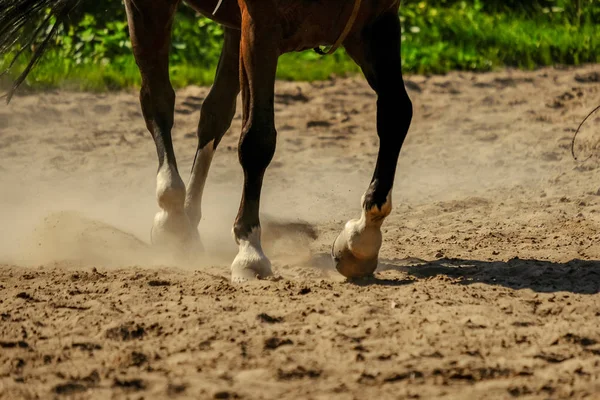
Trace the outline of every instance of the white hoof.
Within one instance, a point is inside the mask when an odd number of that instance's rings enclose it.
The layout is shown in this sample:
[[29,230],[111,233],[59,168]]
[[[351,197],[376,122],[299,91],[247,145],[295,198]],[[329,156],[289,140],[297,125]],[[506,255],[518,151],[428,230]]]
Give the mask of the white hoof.
[[360,278],[372,275],[376,269],[378,264],[378,256],[382,241],[382,236],[379,227],[373,226],[365,226],[361,220],[352,220],[345,225],[344,229],[336,239],[332,249],[332,257],[334,261],[334,266],[339,273],[348,278]]
[[168,212],[161,210],[155,215],[154,222],[151,232],[151,241],[152,245],[171,254],[179,259],[185,260],[189,260],[203,252],[203,248],[198,231],[190,222],[187,216],[184,212]]
[[231,266],[232,282],[237,283],[245,282],[250,280],[261,279],[271,276],[272,272],[271,263],[264,253],[260,243],[260,228],[256,228],[246,239],[236,239],[239,245],[239,251]]
[[156,195],[158,204],[161,210],[156,214],[151,232],[151,243],[155,247],[174,257],[178,261],[189,261],[194,259],[202,250],[199,234],[196,226],[192,225],[184,209],[184,205],[186,194],[186,188],[175,167],[166,163],[157,172],[157,184]]
[[[347,222],[339,236],[335,240],[332,250],[332,256],[336,270],[345,277],[350,278],[360,278],[372,275],[378,266],[378,257],[382,242],[381,226],[385,218],[390,214],[392,206],[391,195],[391,190],[387,196],[386,201],[380,206],[373,206],[366,210],[366,194],[362,196],[361,203],[363,208],[361,218],[357,220],[352,220]],[[374,190],[371,186],[369,191]]]

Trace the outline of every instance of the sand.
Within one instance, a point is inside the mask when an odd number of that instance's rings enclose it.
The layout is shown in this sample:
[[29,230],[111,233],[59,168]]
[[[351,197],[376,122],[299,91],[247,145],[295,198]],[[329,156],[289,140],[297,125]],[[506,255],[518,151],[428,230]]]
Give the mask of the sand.
[[[98,94],[62,91],[20,95],[0,111],[0,399],[68,398],[315,399],[442,398],[446,399],[593,398],[600,394],[600,186],[600,113],[585,124],[576,142],[577,161],[570,156],[570,142],[577,124],[600,102],[600,65],[576,68],[550,68],[529,72],[510,70],[481,74],[455,72],[444,76],[407,76],[407,87],[414,103],[415,117],[400,158],[393,196],[394,210],[384,224],[384,242],[375,278],[349,283],[331,267],[329,247],[346,220],[359,216],[360,196],[367,187],[374,167],[378,142],[375,127],[376,98],[362,77],[307,83],[276,82],[277,152],[265,178],[262,206],[265,249],[272,260],[276,278],[239,285],[229,284],[229,266],[237,250],[230,233],[241,194],[242,173],[236,154],[241,119],[239,110],[215,157],[206,190],[200,233],[207,251],[201,258],[184,266],[147,245],[156,207],[154,189],[157,162],[153,143],[145,127],[134,91]],[[187,181],[196,145],[195,128],[208,87],[188,87],[178,91],[174,135],[180,170]]]

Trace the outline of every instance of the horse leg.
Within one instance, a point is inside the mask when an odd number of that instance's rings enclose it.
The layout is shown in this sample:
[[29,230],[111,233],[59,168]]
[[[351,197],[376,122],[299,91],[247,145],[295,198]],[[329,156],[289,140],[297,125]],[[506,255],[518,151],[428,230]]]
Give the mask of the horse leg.
[[239,144],[239,159],[244,172],[244,184],[240,207],[233,228],[233,235],[239,247],[239,251],[232,264],[232,281],[239,282],[257,277],[265,277],[272,274],[270,262],[263,252],[260,239],[261,233],[259,217],[259,208],[261,189],[265,171],[273,157],[276,145],[276,132],[274,122],[274,92],[275,76],[279,52],[278,48],[281,37],[281,27],[277,21],[276,7],[273,0],[246,0],[240,2],[242,15],[242,32],[240,52],[240,76],[243,105],[243,126]]
[[180,0],[126,0],[125,2],[133,51],[142,79],[140,94],[140,102],[147,128],[151,133],[155,143],[158,157],[158,166],[156,195],[160,210],[155,216],[151,236],[152,243],[165,247],[177,253],[189,251],[199,238],[196,228],[192,226],[184,210],[184,204],[186,192],[185,185],[178,172],[171,136],[174,114],[175,93],[170,82],[168,67],[168,59],[172,21]]
[[197,132],[198,138],[198,145],[187,189],[185,204],[185,210],[192,226],[197,227],[201,219],[201,205],[203,192],[212,159],[217,147],[223,136],[230,126],[236,110],[236,101],[239,90],[239,61],[240,31],[226,27],[223,48],[218,65],[214,83],[207,97],[202,105],[200,119]]
[[380,141],[376,167],[370,185],[362,198],[362,213],[360,218],[348,221],[334,243],[332,253],[336,269],[343,275],[349,278],[365,277],[372,274],[377,267],[379,251],[382,243],[381,225],[392,209],[392,189],[399,153],[409,128],[412,117],[412,105],[405,88],[401,72],[400,45],[400,24],[397,13],[390,12],[377,20],[373,25],[365,27],[359,36],[348,39],[345,45],[348,52],[361,68],[368,82],[377,94],[377,131]]

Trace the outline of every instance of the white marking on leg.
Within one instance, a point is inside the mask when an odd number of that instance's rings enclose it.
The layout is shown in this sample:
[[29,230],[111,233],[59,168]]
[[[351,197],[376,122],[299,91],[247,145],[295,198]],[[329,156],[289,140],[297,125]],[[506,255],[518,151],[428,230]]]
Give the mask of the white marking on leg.
[[361,197],[362,214],[365,219],[367,224],[377,225],[381,226],[385,218],[391,213],[392,207],[392,191],[390,188],[390,192],[387,194],[385,203],[380,207],[374,206],[369,210],[365,210],[366,206],[365,203],[366,193]]
[[157,185],[156,194],[158,203],[161,208],[167,212],[174,211],[182,211],[185,199],[185,185],[175,168],[165,162],[157,174]]
[[266,277],[272,274],[270,261],[263,252],[261,244],[261,227],[255,227],[247,237],[242,238],[234,237],[239,247],[239,251],[232,264],[231,269],[233,282],[242,282],[260,277]]
[[198,152],[189,181],[185,201],[185,209],[191,223],[195,226],[197,226],[201,219],[202,214],[201,209],[202,198],[208,174],[214,154],[214,140],[212,140]]
[[214,15],[216,14],[221,5],[223,1],[224,0],[219,0],[213,12],[211,13]]

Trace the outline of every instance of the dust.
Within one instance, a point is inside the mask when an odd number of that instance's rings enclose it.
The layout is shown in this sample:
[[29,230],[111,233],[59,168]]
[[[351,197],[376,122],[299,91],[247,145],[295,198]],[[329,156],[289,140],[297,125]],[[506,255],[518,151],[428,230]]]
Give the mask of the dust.
[[143,214],[149,210],[141,211],[139,201],[133,202],[133,195],[123,191],[112,195],[106,191],[92,187],[76,173],[70,176],[59,176],[52,180],[37,180],[30,176],[17,182],[13,177],[4,176],[3,186],[5,190],[0,204],[2,224],[0,230],[3,239],[0,246],[0,259],[4,262],[11,262],[20,265],[36,265],[64,261],[83,263],[89,262],[95,265],[114,266],[134,263],[135,258],[148,264],[147,244],[138,238],[139,230],[146,228],[138,222],[135,213]]
[[[199,229],[205,253],[192,261],[184,262],[179,258],[153,247],[149,242],[152,220],[158,208],[155,202],[152,171],[140,171],[132,180],[137,181],[145,180],[146,191],[141,192],[132,189],[132,185],[118,177],[97,187],[96,183],[105,179],[88,174],[84,178],[77,173],[66,175],[58,173],[52,179],[38,180],[31,176],[17,180],[4,174],[2,185],[5,190],[0,202],[0,237],[0,263],[28,266],[65,262],[75,265],[90,265],[115,268],[139,265],[146,267],[174,266],[193,269],[213,265],[228,266],[238,250],[232,238],[231,229],[239,204],[241,182],[208,182],[203,202],[203,217]],[[305,176],[301,180],[294,178],[294,186],[265,195],[268,200],[263,207],[268,210],[262,217],[264,248],[276,259],[286,264],[307,263],[311,258],[310,244],[319,236],[315,224],[325,221],[328,215],[325,211],[318,212],[302,205],[310,204],[306,189],[313,177]],[[354,188],[355,195],[353,200],[359,199],[358,188]],[[324,188],[312,186],[313,192]],[[231,169],[242,168],[235,163]]]
[[[144,191],[132,190],[132,185],[118,177],[100,187],[94,186],[99,180],[88,174],[85,178],[74,174],[38,181],[31,177],[25,178],[26,185],[4,178],[5,195],[0,202],[0,237],[0,263],[28,266],[65,262],[82,266],[88,265],[117,268],[137,265],[152,268],[167,266],[194,269],[216,265],[225,270],[238,251],[230,231],[239,206],[241,175],[229,182],[209,180],[203,200],[203,218],[198,229],[206,252],[193,261],[183,262],[172,254],[162,252],[149,244],[150,230],[154,214],[158,209],[155,202],[153,170],[148,169],[135,175],[133,181],[143,182]],[[281,176],[266,176],[262,206],[263,246],[274,262],[285,270],[293,266],[304,266],[303,272],[311,268],[326,269],[331,260],[319,259],[312,245],[323,232],[319,227],[330,225],[340,230],[346,220],[359,217],[361,196],[371,177],[364,173],[338,171],[323,164],[324,171],[317,173],[287,173],[288,184],[281,185]],[[466,193],[475,195],[490,182],[498,182],[500,173],[493,169],[476,171],[461,183],[447,167],[443,171],[435,167],[423,168],[401,161],[394,191],[394,203],[417,204],[435,199],[439,201],[459,198]],[[509,177],[512,183],[526,179],[526,175],[516,173]],[[229,169],[242,170],[235,162]]]

